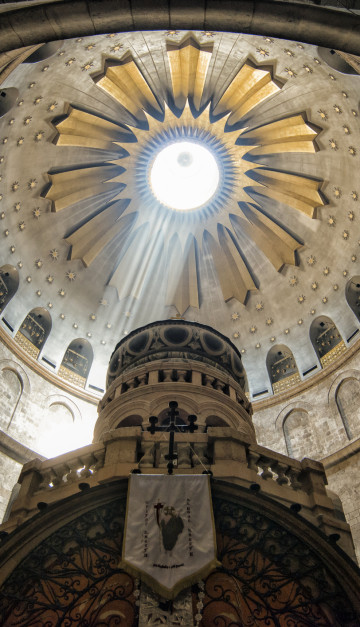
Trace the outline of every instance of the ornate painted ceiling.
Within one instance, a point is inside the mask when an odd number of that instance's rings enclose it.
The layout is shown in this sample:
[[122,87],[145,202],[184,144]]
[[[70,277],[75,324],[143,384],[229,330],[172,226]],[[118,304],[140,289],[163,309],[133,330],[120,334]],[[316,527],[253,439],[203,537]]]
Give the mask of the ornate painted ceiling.
[[[344,297],[348,281],[359,274],[359,123],[358,118],[359,76],[341,73],[326,63],[323,51],[301,43],[225,33],[169,31],[96,36],[46,46],[12,73],[1,88],[15,95],[13,105],[0,118],[1,265],[15,267],[19,277],[18,290],[3,310],[2,329],[17,342],[24,317],[36,307],[51,315],[51,331],[36,357],[43,368],[58,373],[67,346],[79,337],[90,343],[94,358],[88,379],[91,389],[103,387],[108,360],[117,341],[135,328],[158,319],[179,316],[210,325],[231,338],[241,352],[252,395],[271,389],[265,361],[271,347],[285,345],[292,351],[300,376],[319,362],[308,334],[312,321],[323,315],[334,321],[344,342],[358,329],[358,320]],[[205,205],[183,213],[159,203],[149,181],[154,157],[169,144],[182,140],[203,144],[215,157],[221,177],[215,193]]]

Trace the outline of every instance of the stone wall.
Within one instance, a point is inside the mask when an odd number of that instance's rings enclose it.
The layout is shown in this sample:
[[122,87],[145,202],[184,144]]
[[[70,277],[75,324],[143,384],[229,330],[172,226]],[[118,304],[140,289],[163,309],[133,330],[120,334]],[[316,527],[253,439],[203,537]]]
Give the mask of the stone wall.
[[341,497],[346,517],[352,530],[358,558],[360,561],[360,381],[360,353],[356,352],[353,357],[336,370],[329,369],[329,374],[323,371],[316,384],[311,386],[311,380],[308,388],[295,396],[285,394],[253,404],[254,413],[253,420],[259,444],[266,446],[276,451],[300,460],[304,457],[311,457],[322,462],[325,466],[329,488]]
[[57,387],[34,372],[11,353],[4,345],[0,344],[0,473],[3,478],[0,487],[0,520],[3,515],[14,484],[24,463],[33,457],[48,458],[83,446],[92,442],[94,424],[97,417],[96,403],[79,398]]

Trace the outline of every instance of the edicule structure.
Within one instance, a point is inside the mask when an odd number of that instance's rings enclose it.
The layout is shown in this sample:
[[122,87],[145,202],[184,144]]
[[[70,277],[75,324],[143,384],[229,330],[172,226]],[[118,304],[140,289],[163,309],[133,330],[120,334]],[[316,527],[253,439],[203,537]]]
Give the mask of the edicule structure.
[[[107,389],[100,404],[93,444],[47,461],[34,460],[25,465],[20,476],[20,490],[13,503],[8,520],[2,526],[0,605],[3,625],[111,625],[114,621],[125,626],[158,624],[211,626],[222,620],[224,624],[295,625],[336,625],[356,627],[360,619],[359,577],[351,535],[338,497],[327,490],[323,464],[306,458],[300,462],[258,445],[252,421],[252,408],[246,394],[246,378],[238,349],[224,336],[206,325],[173,319],[148,324],[121,340],[112,354],[107,375]],[[209,575],[168,601],[122,569],[121,561],[128,476],[134,471],[154,475],[167,473],[169,462],[169,428],[174,434],[173,474],[187,475],[210,473],[219,564]]]

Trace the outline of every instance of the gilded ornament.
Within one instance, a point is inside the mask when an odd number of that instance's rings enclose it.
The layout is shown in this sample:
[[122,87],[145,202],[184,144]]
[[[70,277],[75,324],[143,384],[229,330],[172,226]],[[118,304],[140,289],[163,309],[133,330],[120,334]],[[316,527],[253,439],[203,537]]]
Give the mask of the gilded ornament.
[[89,315],[89,320],[94,321],[96,320],[96,314],[92,313]]
[[256,349],[259,349],[261,346],[262,345],[258,342],[255,346]]
[[31,82],[30,84],[29,82],[28,88],[31,89],[37,84],[35,82]]
[[314,309],[313,307],[310,311],[311,316],[312,315],[315,315],[316,311],[315,307]]
[[75,58],[72,58],[68,59],[65,63],[65,65],[69,67],[70,66],[75,62]]
[[34,99],[34,104],[37,105],[40,103],[43,98],[42,96],[39,96]]
[[47,304],[48,308],[50,308],[50,310],[53,306],[54,305],[50,302],[48,302],[48,306]]
[[18,212],[20,211],[21,207],[21,202],[19,201],[15,203],[14,206],[14,210]]
[[41,141],[44,136],[44,131],[39,131],[35,134],[34,139],[37,142]]
[[8,142],[8,138],[6,137],[5,136],[2,140],[2,143],[5,144]]
[[108,322],[106,325],[107,330],[108,329],[111,329],[111,325],[112,327],[111,323]]
[[344,125],[343,128],[345,134],[351,134],[351,132],[348,126],[346,125]]
[[24,118],[23,123],[25,125],[29,125],[32,119],[32,116],[28,116]]
[[348,218],[351,222],[352,221],[355,219],[355,215],[353,211],[349,211],[348,214]]
[[335,226],[336,222],[336,220],[334,216],[333,215],[329,215],[328,219],[327,221],[329,226]]
[[342,236],[344,240],[348,240],[349,238],[349,231],[345,230],[344,229]]
[[358,116],[358,112],[357,111],[353,109],[352,112],[353,116],[356,117]]
[[344,98],[348,98],[348,96],[347,92],[343,91],[342,90],[342,95]]
[[28,182],[28,188],[29,190],[34,189],[37,185],[37,180],[35,179],[30,179]]
[[57,260],[59,257],[59,252],[55,249],[51,249],[53,250],[50,250],[49,254],[50,256],[53,260]]
[[52,284],[54,280],[54,276],[52,275],[48,275],[46,278],[47,282],[51,284],[51,282]]
[[38,289],[36,292],[36,294],[39,298],[41,295],[41,290]]
[[273,343],[276,339],[275,335],[274,337],[273,335],[270,339],[270,343],[271,341]]
[[284,331],[284,332],[287,336],[290,332],[290,329],[288,328],[287,327]]
[[304,49],[304,47],[301,43],[297,43],[296,46],[300,49]]
[[58,293],[61,297],[65,297],[66,293],[64,289],[62,288],[61,287],[58,291]]
[[19,107],[23,105],[24,104],[24,100],[22,99],[20,99],[17,104],[18,107],[19,105]]
[[166,35],[170,36],[174,36],[179,34],[179,31],[177,30],[168,30],[167,32],[166,30]]
[[81,70],[83,71],[87,71],[92,68],[94,64],[93,61],[90,61],[86,62],[82,67],[81,65]]
[[303,319],[300,318],[298,321],[298,325],[301,326],[303,323]]
[[73,327],[74,329],[78,329],[78,324],[77,323],[73,323]]
[[92,333],[90,332],[88,332],[86,333],[87,337],[91,338],[92,337]]
[[307,264],[310,266],[314,266],[316,262],[316,257],[314,255],[310,255],[307,259]]
[[70,270],[68,271],[67,271],[65,275],[68,280],[72,282],[73,281],[76,279],[76,273],[74,271]]
[[242,353],[240,354],[245,354],[246,353],[246,349],[244,348],[242,348],[240,352]]
[[26,222],[22,221],[18,223],[18,227],[20,231],[26,230],[25,229],[25,223]]
[[3,219],[4,219],[6,214],[5,214],[4,210],[2,213],[1,211],[0,218]]
[[257,48],[256,50],[260,55],[264,57],[269,56],[269,52],[265,49],[261,48]]
[[311,288],[311,289],[315,291],[316,290],[318,289],[318,282],[314,281],[313,283],[312,281]]
[[239,313],[237,312],[233,312],[231,315],[231,319],[234,321],[239,319]]
[[16,252],[14,251],[16,250],[14,245],[10,246],[10,252],[12,253]]
[[336,291],[338,290],[338,284],[334,284],[333,286],[333,290]]
[[35,262],[35,266],[39,269],[42,267],[43,263],[41,259],[37,259]]
[[12,118],[9,120],[9,124],[10,126],[14,124],[15,120],[16,119]]
[[4,161],[4,157],[2,154],[0,157],[0,163],[3,163]]
[[319,65],[321,65],[321,63],[319,59],[318,58],[314,58],[314,62]]
[[340,198],[342,194],[341,189],[337,187],[334,187],[334,195],[336,198]]
[[31,276],[27,276],[26,279],[26,280],[29,284],[32,280],[32,277]]
[[7,237],[9,235],[9,231],[7,228],[4,232],[4,236]]
[[286,49],[285,47],[284,52],[284,53],[291,57],[294,57],[295,56],[294,52],[289,49]]
[[24,266],[23,265],[22,261],[19,261],[18,264],[17,264],[20,269]]
[[356,255],[352,255],[351,260],[352,262],[356,262],[357,258]]
[[19,146],[23,145],[24,141],[24,137],[19,137],[17,140],[17,146]]
[[123,44],[118,43],[114,45],[110,48],[111,53],[112,52],[117,52],[123,48]]
[[270,317],[266,319],[266,325],[269,326],[273,324],[273,318]]
[[295,275],[291,277],[290,276],[289,283],[291,287],[295,287],[298,283],[298,279]]
[[[101,342],[101,345],[105,345],[106,343],[106,341],[105,340],[101,340],[100,344]],[[124,334],[126,334],[128,333],[124,331]]]
[[64,313],[60,313],[59,315],[60,319],[64,320],[66,316],[65,315]]
[[48,107],[48,111],[51,112],[55,110],[55,109],[58,105],[59,104],[55,101],[51,103]]
[[338,146],[336,140],[332,139],[329,140],[330,147],[334,150],[338,150]]
[[42,67],[41,71],[44,72],[48,71],[49,67],[49,65],[46,65]]
[[99,303],[102,306],[106,306],[108,305],[108,301],[105,299],[101,299],[100,298]]
[[297,299],[299,304],[303,304],[304,303],[306,299],[305,295],[299,295]]
[[343,270],[343,275],[345,278],[348,274],[348,271],[346,270],[347,269]]
[[322,301],[325,305],[328,301],[328,297],[324,296],[322,299]]
[[305,64],[304,66],[303,64],[303,69],[304,67],[305,71],[309,73],[313,73],[313,68],[312,70],[311,66]]
[[295,71],[290,68],[285,68],[285,72],[291,77],[295,78],[297,75]]
[[258,311],[258,312],[263,310],[264,308],[263,302],[259,301],[260,302],[257,302],[255,306],[255,310]]
[[336,113],[341,114],[342,114],[342,109],[338,106],[340,105],[335,104],[333,107]]
[[358,199],[358,192],[354,191],[352,191],[351,196],[354,201],[357,201]]
[[348,150],[351,155],[354,156],[355,156],[357,152],[356,150],[357,149],[352,146],[349,146]]
[[240,337],[240,333],[236,331],[236,332],[233,333],[233,337],[236,339],[238,339]]
[[254,325],[252,325],[249,330],[250,333],[252,334],[256,333],[257,329],[258,328]]
[[209,37],[207,38],[213,37],[215,36],[215,32],[211,31],[203,31],[200,33],[204,36]]
[[336,81],[336,77],[332,74],[329,74],[329,76],[330,80],[335,81]]
[[89,51],[96,47],[96,44],[95,43],[91,43],[84,47],[85,48],[85,50]]

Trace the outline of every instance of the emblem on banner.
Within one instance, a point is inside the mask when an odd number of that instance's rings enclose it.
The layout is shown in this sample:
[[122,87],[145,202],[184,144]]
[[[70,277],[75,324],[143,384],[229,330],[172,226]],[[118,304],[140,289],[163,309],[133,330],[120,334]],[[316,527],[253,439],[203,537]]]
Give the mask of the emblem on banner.
[[184,588],[204,577],[217,566],[215,536],[209,479],[209,475],[147,475],[135,474],[130,477],[124,537],[122,567],[145,582],[158,593],[167,598],[173,598]]

